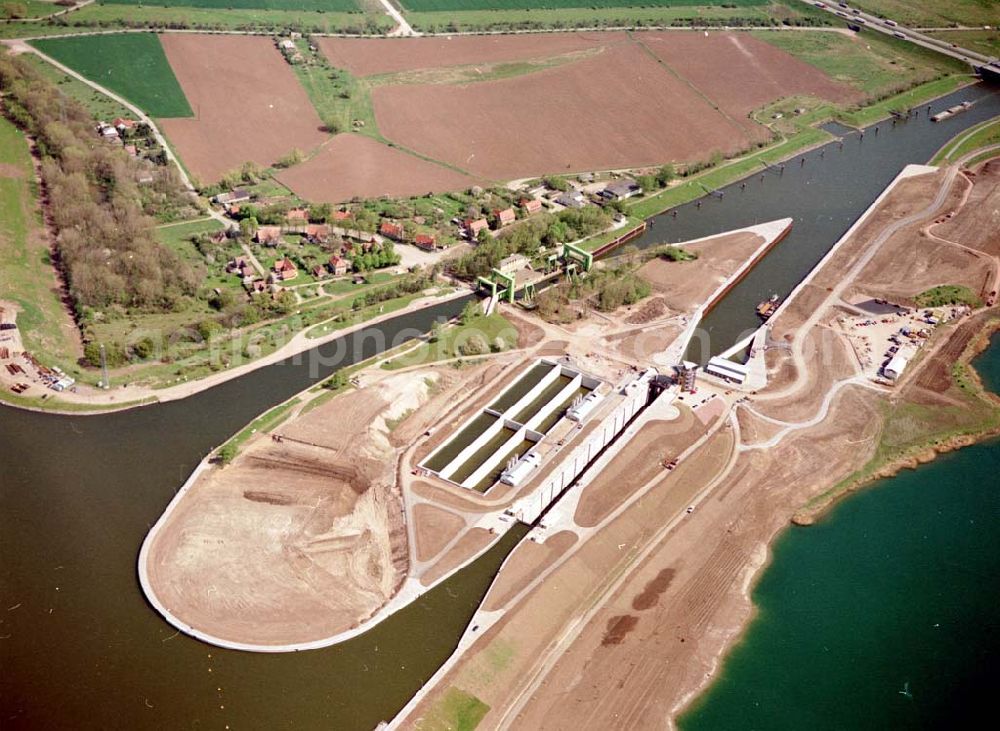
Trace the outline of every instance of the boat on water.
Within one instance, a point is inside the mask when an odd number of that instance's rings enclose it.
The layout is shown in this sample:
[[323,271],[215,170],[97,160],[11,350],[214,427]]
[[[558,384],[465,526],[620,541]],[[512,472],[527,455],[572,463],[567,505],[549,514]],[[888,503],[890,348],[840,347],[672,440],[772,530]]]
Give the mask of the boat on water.
[[773,294],[768,299],[761,302],[757,305],[756,310],[758,317],[765,321],[771,317],[778,308],[780,304],[778,294]]

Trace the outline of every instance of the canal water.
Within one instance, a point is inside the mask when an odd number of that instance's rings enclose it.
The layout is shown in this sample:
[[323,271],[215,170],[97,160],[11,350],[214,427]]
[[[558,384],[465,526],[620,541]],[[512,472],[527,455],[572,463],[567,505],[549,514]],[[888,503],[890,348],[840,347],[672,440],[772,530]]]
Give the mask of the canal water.
[[[457,315],[465,301],[458,300],[404,316],[313,350],[304,360],[267,367],[184,400],[101,416],[71,417],[25,412],[0,406],[0,724],[4,728],[299,728],[366,729],[393,715],[451,652],[499,564],[521,535],[513,532],[484,557],[410,607],[356,640],[329,649],[285,655],[262,655],[220,650],[179,635],[146,605],[136,579],[136,557],[143,537],[201,458],[259,414],[340,367],[388,347],[396,334],[428,330],[433,319]],[[811,158],[801,172],[817,170],[813,183],[808,177],[789,187],[797,165],[750,187],[740,206],[731,188],[724,200],[681,208],[677,219],[660,217],[642,243],[683,239],[790,215],[796,218],[796,231],[712,315],[708,326],[723,329],[720,312],[743,318],[745,307],[729,303],[743,296],[751,304],[763,294],[791,288],[906,162],[922,162],[950,136],[1000,110],[996,96],[977,86],[934,105],[936,109],[964,98],[985,98],[972,110],[938,127],[917,119],[890,133],[828,152],[822,164]],[[828,185],[829,172],[837,159],[837,186]],[[724,336],[731,343],[740,324]]]
[[964,100],[977,101],[969,111],[942,122],[931,122],[924,106],[917,117],[895,124],[884,121],[866,129],[864,133],[829,124],[826,129],[841,137],[843,146],[837,140],[787,161],[783,170],[762,168],[749,178],[722,188],[723,198],[707,197],[675,208],[650,219],[648,231],[631,243],[640,248],[683,241],[786,217],[794,217],[793,229],[707,316],[701,326],[706,336],[695,340],[688,356],[703,362],[734,344],[760,324],[754,306],[772,294],[786,295],[805,277],[907,163],[926,163],[940,147],[963,129],[1000,114],[1000,87],[981,84],[958,91],[931,104],[932,114]]
[[[791,528],[775,543],[773,560],[752,595],[758,613],[742,640],[727,659],[715,684],[679,722],[684,731],[731,729],[797,730],[978,728],[996,712],[996,668],[1000,659],[1000,607],[996,602],[1000,563],[997,529],[1000,513],[1000,441],[990,441],[939,457],[937,461],[881,482],[839,504],[825,520],[808,528]],[[975,363],[986,383],[1000,392],[1000,338]]]

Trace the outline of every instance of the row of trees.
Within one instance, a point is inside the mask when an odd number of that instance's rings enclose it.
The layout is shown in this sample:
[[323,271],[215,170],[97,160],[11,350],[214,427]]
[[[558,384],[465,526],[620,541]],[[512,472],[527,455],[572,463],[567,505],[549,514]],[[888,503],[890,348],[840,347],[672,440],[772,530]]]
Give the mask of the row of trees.
[[169,311],[178,307],[185,296],[195,294],[203,275],[155,239],[153,214],[158,206],[190,206],[190,201],[174,169],[154,167],[129,157],[121,147],[114,147],[97,138],[90,115],[79,103],[67,98],[20,59],[3,54],[0,58],[0,84],[6,116],[35,140],[42,160],[43,201],[56,232],[56,251],[82,322],[86,320],[87,311],[117,305],[128,310]]

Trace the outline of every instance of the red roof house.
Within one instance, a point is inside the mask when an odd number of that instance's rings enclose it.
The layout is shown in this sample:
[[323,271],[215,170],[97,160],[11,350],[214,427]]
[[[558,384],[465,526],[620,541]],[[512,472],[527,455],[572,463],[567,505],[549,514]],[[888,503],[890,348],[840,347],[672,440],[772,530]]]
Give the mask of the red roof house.
[[484,218],[477,219],[466,219],[464,222],[464,226],[470,238],[476,238],[481,230],[488,229],[488,221]]
[[268,245],[275,245],[281,241],[281,226],[266,225],[268,226],[260,226],[255,233],[254,240],[258,243]]
[[346,274],[349,270],[350,264],[348,260],[338,255],[332,255],[329,260],[329,269],[334,275],[339,276]]
[[421,233],[416,235],[414,239],[414,244],[420,248],[430,251],[434,250],[436,246],[436,239],[434,235]]
[[401,241],[404,235],[402,224],[386,220],[383,220],[380,225],[379,232],[381,235],[394,240]]
[[293,263],[287,258],[277,260],[274,264],[273,271],[277,278],[283,281],[294,279],[298,274],[297,269]]
[[519,203],[525,212],[530,215],[542,211],[542,204],[540,200],[533,198],[522,198]]
[[515,222],[516,218],[516,215],[513,208],[507,208],[502,210],[494,209],[493,213],[497,220],[497,227],[500,228]]

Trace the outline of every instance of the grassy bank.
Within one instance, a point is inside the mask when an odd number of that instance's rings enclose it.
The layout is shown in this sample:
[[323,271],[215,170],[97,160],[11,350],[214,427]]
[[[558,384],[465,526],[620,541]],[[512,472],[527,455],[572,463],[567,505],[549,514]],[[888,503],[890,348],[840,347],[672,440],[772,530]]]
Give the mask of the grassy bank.
[[474,318],[468,323],[445,328],[420,345],[382,364],[382,369],[393,370],[432,363],[465,356],[472,357],[483,354],[482,352],[466,352],[470,343],[479,336],[486,347],[486,353],[489,349],[506,350],[517,344],[517,331],[511,323],[500,314]]
[[406,17],[413,27],[424,32],[477,31],[512,29],[564,29],[578,27],[622,27],[742,24],[746,22],[762,26],[770,25],[771,18],[766,5],[736,7],[672,6],[656,6],[651,2],[642,7],[605,7],[589,3],[584,7],[577,7],[518,9],[463,9],[446,12],[422,11],[407,12]]
[[1000,117],[985,121],[969,130],[965,130],[947,144],[932,158],[931,163],[935,165],[953,162],[978,149],[1000,144]]

